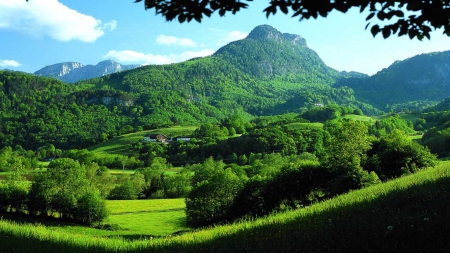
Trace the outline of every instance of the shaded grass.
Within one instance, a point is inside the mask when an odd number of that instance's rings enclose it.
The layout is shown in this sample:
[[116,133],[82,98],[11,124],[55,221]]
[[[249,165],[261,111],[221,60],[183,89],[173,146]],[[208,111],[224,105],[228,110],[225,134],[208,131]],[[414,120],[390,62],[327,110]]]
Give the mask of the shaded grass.
[[19,226],[0,220],[0,243],[8,240],[8,244],[0,244],[0,250],[24,252],[32,250],[36,252],[82,252],[87,249],[91,252],[295,252],[450,252],[450,202],[450,169],[449,162],[442,162],[438,168],[426,170],[386,183],[351,192],[309,207],[254,220],[186,233],[179,236],[150,240],[128,241],[87,237],[80,237],[77,241],[64,232],[53,235],[46,228],[29,226]]
[[[47,168],[45,168],[41,169],[27,170],[24,175],[24,177],[28,180],[32,179],[34,174],[36,173],[45,172],[47,171]],[[13,172],[0,172],[0,180],[5,180],[7,176],[8,175],[12,173]]]
[[403,113],[399,115],[402,116],[400,117],[407,121],[410,121],[414,123],[418,118],[421,115],[417,113],[412,114],[412,113],[405,114],[407,113]]

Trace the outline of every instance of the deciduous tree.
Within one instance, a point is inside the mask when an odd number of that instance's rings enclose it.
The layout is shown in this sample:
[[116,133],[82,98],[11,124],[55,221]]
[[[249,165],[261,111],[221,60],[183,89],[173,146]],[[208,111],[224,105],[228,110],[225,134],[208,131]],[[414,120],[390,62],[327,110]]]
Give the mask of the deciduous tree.
[[[404,35],[421,40],[425,37],[430,38],[430,32],[434,29],[443,28],[443,33],[450,36],[450,0],[429,1],[417,0],[397,0],[393,1],[389,0],[270,0],[267,7],[263,11],[267,17],[275,14],[279,11],[285,14],[292,13],[292,17],[296,17],[301,20],[313,18],[326,17],[333,11],[339,11],[345,13],[353,8],[358,8],[361,12],[368,10],[366,21],[371,21],[376,20],[379,22],[367,23],[366,28],[370,27],[371,32],[374,36],[380,32],[385,39],[394,34],[400,36]],[[214,12],[218,12],[221,17],[228,13],[234,14],[247,7],[252,0],[138,0],[134,1],[139,2],[144,1],[146,9],[154,9],[157,14],[162,15],[167,21],[177,20],[181,23],[194,20],[201,22],[204,17],[210,17]]]

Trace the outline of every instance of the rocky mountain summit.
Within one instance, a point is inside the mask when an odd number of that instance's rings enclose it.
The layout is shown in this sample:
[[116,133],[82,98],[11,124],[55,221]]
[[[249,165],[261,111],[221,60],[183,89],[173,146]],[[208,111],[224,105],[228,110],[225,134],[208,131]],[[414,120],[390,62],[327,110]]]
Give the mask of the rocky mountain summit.
[[34,75],[53,77],[65,82],[70,83],[74,83],[78,81],[92,78],[106,75],[122,71],[133,69],[138,67],[141,65],[123,65],[114,61],[110,60],[106,60],[94,65],[85,65],[81,63],[75,62],[66,62],[54,64],[43,68],[33,73],[36,74]]

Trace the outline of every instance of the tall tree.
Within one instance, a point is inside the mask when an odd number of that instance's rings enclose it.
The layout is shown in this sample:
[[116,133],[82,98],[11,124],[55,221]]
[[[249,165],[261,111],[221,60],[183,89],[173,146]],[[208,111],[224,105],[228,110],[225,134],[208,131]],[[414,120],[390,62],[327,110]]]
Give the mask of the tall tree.
[[362,121],[346,120],[339,119],[339,120],[328,121],[325,127],[331,135],[331,139],[326,149],[327,149],[326,163],[330,170],[335,171],[338,173],[342,173],[349,170],[360,168],[361,159],[370,147],[370,143],[368,135],[368,127]]
[[325,166],[333,173],[335,178],[333,181],[332,194],[339,194],[347,191],[351,189],[358,189],[362,187],[380,182],[379,178],[375,172],[371,172],[370,174],[362,168],[361,163],[370,147],[370,142],[368,132],[368,127],[364,122],[351,120],[338,119],[338,120],[329,121],[325,126],[330,133],[331,139],[326,149]]

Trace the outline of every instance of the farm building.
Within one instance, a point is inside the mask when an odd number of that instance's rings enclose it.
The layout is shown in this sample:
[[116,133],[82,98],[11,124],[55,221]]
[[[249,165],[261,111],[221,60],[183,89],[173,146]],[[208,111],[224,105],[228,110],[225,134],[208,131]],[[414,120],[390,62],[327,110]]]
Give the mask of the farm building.
[[189,142],[191,139],[191,137],[185,136],[176,136],[178,137],[173,137],[171,140],[175,142],[178,141]]
[[166,136],[163,134],[147,134],[149,135],[145,135],[143,140],[141,141],[145,143],[148,142],[155,142],[166,143],[168,140],[167,136]]

